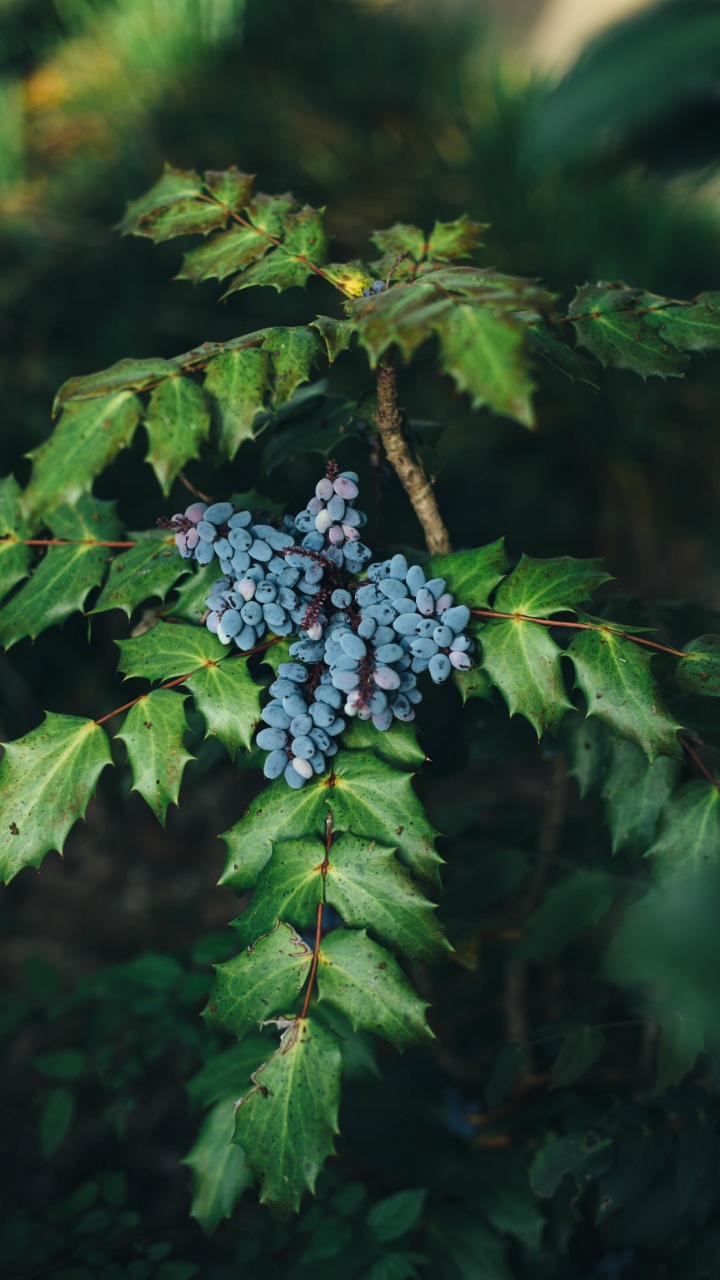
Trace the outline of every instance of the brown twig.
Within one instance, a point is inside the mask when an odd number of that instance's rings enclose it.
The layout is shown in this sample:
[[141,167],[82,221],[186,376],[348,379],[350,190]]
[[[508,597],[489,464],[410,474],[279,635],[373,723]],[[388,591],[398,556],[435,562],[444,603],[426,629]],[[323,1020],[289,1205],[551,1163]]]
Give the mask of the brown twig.
[[313,989],[319,961],[319,954],[321,942],[324,906],[325,880],[329,865],[329,856],[334,837],[332,811],[329,810],[326,817],[325,832],[325,857],[320,866],[320,871],[323,881],[323,898],[318,904],[316,922],[316,930],[311,968],[303,1005],[299,1016],[300,1020],[306,1017]]
[[712,783],[717,790],[720,791],[720,781],[716,778],[684,737],[680,736],[679,740],[681,745],[707,780]]
[[585,623],[542,618],[520,613],[504,613],[486,609],[471,608],[471,615],[491,619],[505,619],[530,622],[551,628],[556,627],[583,630],[606,632],[658,651],[667,653],[680,658],[687,658],[689,654],[674,649],[659,643],[608,625],[593,623]]
[[450,537],[439,510],[433,489],[422,462],[411,450],[403,430],[403,418],[398,399],[396,372],[391,359],[384,359],[379,365],[377,377],[377,410],[375,418],[386,454],[410,499],[411,503],[423,529],[427,546],[432,555],[445,554],[451,551]]
[[209,505],[213,503],[214,499],[210,496],[205,494],[194,486],[181,469],[176,476],[180,481],[193,495]]

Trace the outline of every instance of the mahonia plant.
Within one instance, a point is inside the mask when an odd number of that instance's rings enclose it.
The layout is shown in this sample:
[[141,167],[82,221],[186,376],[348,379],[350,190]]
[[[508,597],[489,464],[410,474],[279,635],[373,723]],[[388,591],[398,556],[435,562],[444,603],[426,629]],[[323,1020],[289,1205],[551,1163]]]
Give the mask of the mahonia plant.
[[[398,400],[396,366],[432,340],[440,368],[472,403],[532,427],[535,368],[544,361],[595,386],[599,363],[650,375],[682,376],[692,352],[720,347],[719,292],[680,303],[616,282],[583,286],[565,312],[541,285],[474,264],[485,227],[465,216],[424,230],[403,223],[371,236],[378,255],[371,261],[332,262],[322,211],[255,191],[253,179],[235,169],[200,175],[169,168],[150,192],[129,206],[121,230],[157,243],[188,234],[205,238],[184,256],[180,280],[223,282],[225,297],[255,285],[285,290],[318,276],[340,295],[342,310],[293,327],[274,326],[167,359],[129,359],[59,389],[53,434],[34,453],[27,487],[7,477],[0,492],[1,642],[6,648],[63,621],[94,595],[90,616],[159,601],[148,622],[119,643],[121,672],[153,686],[129,703],[90,720],[52,712],[27,736],[6,744],[0,771],[1,870],[5,881],[62,847],[112,758],[107,726],[118,723],[136,788],[162,823],[177,798],[186,762],[187,699],[232,758],[258,744],[268,785],[227,833],[224,884],[253,897],[235,923],[240,952],[218,968],[205,1017],[248,1047],[245,1063],[208,1116],[188,1162],[196,1177],[196,1214],[211,1231],[247,1184],[247,1169],[260,1182],[261,1198],[283,1215],[295,1211],[334,1147],[345,1041],[352,1031],[370,1031],[400,1048],[431,1039],[425,1008],[404,966],[444,956],[450,950],[428,895],[440,886],[436,835],[412,782],[424,758],[413,724],[423,681],[454,682],[463,700],[500,693],[510,712],[558,739],[583,787],[590,782],[578,743],[598,722],[634,755],[617,763],[608,815],[614,839],[620,841],[630,799],[643,789],[647,851],[664,881],[688,876],[720,852],[720,792],[701,759],[699,732],[674,720],[651,668],[654,651],[673,659],[678,688],[699,695],[720,695],[720,636],[702,636],[679,651],[586,610],[588,600],[610,577],[597,559],[510,560],[502,542],[455,553]],[[202,455],[232,463],[241,447],[292,413],[312,375],[353,345],[364,351],[377,378],[376,431],[422,526],[429,555],[373,559],[356,475],[330,460],[300,514],[280,518],[252,491],[215,499],[197,492],[182,475],[183,466]],[[93,484],[144,425],[148,459],[165,498],[179,476],[194,491],[191,504],[135,537],[124,537],[113,503],[93,497]],[[663,1050],[674,1061],[665,1083],[678,1082],[692,1067],[702,1045],[684,1042]],[[245,1152],[244,1172],[217,1190],[229,1138]],[[683,751],[700,767],[701,778],[681,782]],[[352,415],[344,404],[329,412],[346,430]],[[275,1029],[273,1051],[257,1026]]]

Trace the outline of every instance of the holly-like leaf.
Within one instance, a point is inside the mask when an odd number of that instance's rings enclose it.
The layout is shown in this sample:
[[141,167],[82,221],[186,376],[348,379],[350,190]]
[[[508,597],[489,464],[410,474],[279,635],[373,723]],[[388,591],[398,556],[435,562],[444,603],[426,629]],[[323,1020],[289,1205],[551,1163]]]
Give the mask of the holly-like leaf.
[[216,974],[203,1015],[209,1024],[241,1039],[246,1032],[276,1015],[288,1015],[295,1000],[304,987],[309,974],[313,951],[288,923],[276,919],[274,928],[233,959],[215,967]]
[[125,358],[107,369],[97,373],[74,378],[67,381],[59,388],[53,407],[53,416],[68,402],[94,399],[111,395],[127,390],[139,392],[153,387],[168,378],[177,375],[180,362],[153,357],[142,359]]
[[206,1236],[211,1236],[223,1218],[229,1218],[242,1194],[253,1183],[253,1175],[246,1163],[243,1150],[232,1141],[234,1126],[233,1104],[235,1100],[231,1095],[215,1105],[203,1121],[194,1144],[188,1154],[181,1162],[192,1171],[192,1202],[189,1215],[196,1219]]
[[15,586],[28,575],[31,561],[30,548],[19,540],[30,535],[22,510],[22,492],[14,476],[10,475],[0,480],[0,600]]
[[349,1019],[353,1029],[373,1032],[401,1049],[408,1045],[433,1038],[424,1015],[428,1004],[419,998],[394,956],[369,938],[364,930],[335,929],[324,938],[321,945],[317,975],[319,999],[335,1006]]
[[549,1197],[554,1195],[566,1175],[572,1174],[581,1190],[587,1183],[588,1179],[598,1177],[610,1168],[613,1157],[613,1141],[609,1138],[598,1139],[592,1132],[586,1135],[580,1133],[558,1138],[550,1138],[536,1154],[530,1167],[530,1180],[532,1188],[538,1196]]
[[468,394],[474,409],[486,407],[497,413],[515,420],[528,427],[535,425],[531,398],[534,386],[530,371],[526,328],[511,316],[497,313],[490,308],[456,303],[435,326],[440,340],[440,362],[442,370],[451,376],[458,389]]
[[517,566],[499,587],[492,607],[500,612],[515,613],[545,618],[561,611],[575,612],[574,606],[589,599],[595,590],[613,577],[605,571],[602,559],[581,560],[570,557],[540,560],[523,555]]
[[418,282],[413,284],[397,284],[384,292],[348,305],[352,321],[360,342],[367,352],[372,368],[393,344],[397,345],[405,359],[409,360],[419,346],[433,335],[436,325],[454,304],[428,285]]
[[264,403],[272,382],[272,366],[267,352],[257,348],[245,348],[219,355],[208,364],[205,373],[205,389],[213,399],[217,408],[219,450],[227,460],[232,461],[242,441],[252,437],[253,424]]
[[194,758],[184,747],[184,736],[188,728],[183,695],[167,690],[155,690],[140,699],[129,711],[121,730],[115,736],[125,743],[133,775],[133,790],[139,791],[164,827],[168,805],[177,803],[185,765]]
[[[191,566],[180,558],[172,535],[158,532],[145,534],[139,538],[136,546],[113,558],[104,587],[90,613],[95,614],[117,608],[122,610],[129,618],[136,607],[144,601],[151,598],[165,599],[169,591],[179,578],[191,571]],[[207,595],[207,583],[204,589]]]
[[398,768],[415,768],[426,760],[425,752],[418,742],[415,723],[395,721],[387,731],[378,733],[371,721],[363,721],[356,717],[352,719],[343,734],[343,746],[349,750],[373,751],[379,758]]
[[466,215],[462,215],[453,221],[444,223],[436,221],[430,235],[427,246],[427,254],[430,259],[448,261],[471,256],[475,249],[482,246],[482,238],[489,225],[475,222]]
[[486,607],[491,593],[512,563],[504,548],[504,538],[480,548],[434,557],[427,567],[426,574],[428,578],[441,577],[445,578],[448,590],[455,596],[457,602],[464,603],[471,607]]
[[640,750],[630,741],[612,741],[602,794],[607,818],[611,833],[613,854],[625,849],[634,854],[643,854],[651,844],[660,812],[677,783],[681,768],[680,761],[662,755],[651,764]]
[[276,251],[267,255],[241,274],[235,277],[225,295],[255,285],[271,285],[279,291],[296,286],[303,287],[313,271],[311,264],[321,265],[327,261],[328,238],[324,226],[324,211],[305,206],[297,212],[288,213],[283,219],[282,240]]
[[594,717],[587,717],[582,711],[576,711],[566,717],[562,726],[560,736],[568,766],[568,774],[576,779],[581,798],[598,794],[605,780],[608,757],[614,740],[605,727]]
[[315,925],[318,905],[324,900],[324,880],[322,872],[324,849],[313,835],[300,840],[282,839],[272,845],[272,853],[258,873],[255,892],[249,904],[238,918],[232,922],[241,946],[249,947],[260,937],[270,932],[278,920],[287,921],[298,930],[307,930]]
[[185,234],[206,233],[226,224],[228,214],[227,207],[205,197],[203,181],[197,173],[173,168],[166,164],[163,176],[145,195],[128,204],[125,215],[119,227],[122,233],[148,237],[157,243]]
[[686,693],[715,697],[720,696],[720,635],[708,634],[695,639],[683,647],[687,656],[679,661],[675,673],[678,684]]
[[[371,241],[381,251],[381,257],[369,265],[378,277],[384,277],[391,268],[395,267],[394,278],[399,280],[406,279],[425,258],[426,253],[425,234],[421,229],[409,224],[397,223],[388,229],[373,232],[370,237]],[[404,258],[400,263],[396,263],[399,257]]]
[[261,1180],[261,1200],[283,1216],[297,1210],[304,1190],[313,1191],[318,1174],[326,1158],[333,1153],[333,1137],[338,1132],[337,1117],[343,1060],[338,1036],[312,1017],[278,1022],[283,1032],[279,1048],[255,1074],[255,1086],[238,1105],[233,1141],[243,1147],[247,1163]]
[[668,301],[621,284],[586,285],[577,293],[568,310],[580,345],[589,350],[603,365],[632,370],[644,378],[655,375],[665,378],[682,376],[688,361],[687,356],[670,344],[665,333],[661,334],[649,321],[648,309]]
[[188,280],[194,283],[212,279],[224,280],[235,272],[243,272],[270,251],[273,243],[261,231],[249,226],[233,226],[230,230],[218,233],[202,245],[184,255],[182,268],[175,278],[179,280]]
[[603,1049],[606,1037],[596,1028],[589,1025],[570,1032],[565,1039],[562,1047],[553,1067],[549,1091],[565,1087],[583,1076],[595,1064]]
[[93,544],[99,540],[116,540],[119,534],[119,526],[113,504],[84,496],[75,505],[58,508],[48,521],[53,537],[74,540],[71,545],[49,547],[27,583],[0,611],[0,643],[7,649],[23,637],[34,638],[50,626],[59,624],[73,613],[82,609],[88,593],[102,581],[112,550]]
[[262,690],[250,673],[247,662],[239,655],[231,660],[207,664],[192,673],[184,683],[192,694],[195,706],[206,722],[207,736],[216,736],[234,760],[240,749],[250,750],[255,728],[260,718],[261,707],[260,698]]
[[551,328],[549,324],[538,317],[534,317],[528,324],[528,333],[531,352],[538,355],[573,381],[581,381],[597,390],[599,372],[596,364],[564,341],[557,331]]
[[211,1057],[194,1077],[186,1084],[187,1092],[193,1106],[208,1106],[231,1097],[235,1100],[244,1093],[249,1085],[252,1074],[267,1058],[268,1040],[258,1031],[244,1037],[242,1042],[234,1044]]
[[488,673],[478,666],[474,666],[470,671],[454,671],[452,676],[453,682],[459,691],[463,704],[475,697],[492,702],[493,698],[492,691],[493,685]]
[[332,363],[342,351],[349,349],[354,333],[354,329],[350,323],[325,316],[319,316],[311,323],[310,327],[318,332],[325,343],[328,360]]
[[644,318],[645,324],[656,331],[664,344],[668,344],[676,350],[684,352],[703,351],[720,348],[720,292],[704,292],[689,302],[670,302],[653,294],[642,293],[642,303],[646,310]]
[[654,1092],[659,1093],[682,1082],[685,1077],[692,1071],[699,1055],[704,1050],[705,1030],[701,1022],[681,1011],[675,1011],[661,1020],[657,1054],[657,1075]]
[[659,875],[664,879],[692,876],[720,866],[720,791],[712,782],[696,780],[680,787],[668,801],[663,809],[658,834],[646,855],[654,859]]
[[23,495],[22,510],[27,519],[35,525],[61,504],[73,505],[83,494],[89,492],[97,475],[112,462],[120,450],[129,445],[141,417],[142,407],[137,396],[127,390],[112,395],[68,404],[50,437],[29,455],[33,461],[31,480]]
[[578,868],[565,875],[549,888],[539,905],[526,920],[527,936],[518,943],[517,954],[527,958],[537,960],[559,953],[584,929],[598,923],[611,907],[618,889],[618,881],[602,872]]
[[566,712],[573,709],[567,694],[560,659],[563,652],[548,633],[547,629],[535,623],[514,619],[506,621],[491,621],[478,633],[482,649],[482,666],[506,702],[510,715],[521,714],[531,723],[539,738],[545,731],[556,729]]
[[617,737],[634,742],[652,762],[660,755],[677,756],[681,753],[677,740],[678,724],[667,708],[650,669],[651,655],[634,642],[624,639],[608,629],[579,631],[566,651],[574,662],[576,687],[585,695],[588,716],[598,716]]
[[343,263],[327,263],[323,269],[325,279],[348,297],[353,298],[359,298],[362,294],[364,289],[371,285],[373,277],[367,265],[357,260]]
[[245,817],[221,837],[226,843],[229,857],[221,881],[240,891],[254,886],[259,871],[270,856],[272,842],[324,834],[327,807],[332,808],[335,830],[352,830],[355,834],[397,848],[400,859],[413,873],[436,882],[441,861],[434,847],[436,833],[412,787],[412,779],[409,773],[397,771],[373,754],[353,750],[335,757],[333,775],[312,780],[299,791],[291,792],[282,778],[267,787],[248,809]]
[[298,386],[309,379],[311,371],[317,364],[323,353],[323,347],[318,335],[306,326],[277,327],[266,330],[263,349],[271,355],[275,382],[270,395],[271,406],[276,410],[288,401]]
[[189,378],[182,376],[168,379],[158,385],[153,391],[143,420],[149,442],[147,461],[152,465],[163,492],[167,496],[178,473],[188,460],[199,457],[201,444],[208,440],[211,418],[209,404],[203,390]]
[[76,821],[83,817],[99,776],[105,766],[112,763],[107,735],[95,722],[76,717],[48,713],[43,723],[24,737],[6,744],[0,767],[0,831],[4,835],[0,847],[0,874],[6,884],[25,866],[39,867],[46,853],[54,849],[62,854],[66,837]]
[[139,677],[154,681],[166,680],[186,674],[215,661],[233,660],[210,632],[201,627],[160,622],[142,635],[117,641],[121,654],[118,668],[128,677]]

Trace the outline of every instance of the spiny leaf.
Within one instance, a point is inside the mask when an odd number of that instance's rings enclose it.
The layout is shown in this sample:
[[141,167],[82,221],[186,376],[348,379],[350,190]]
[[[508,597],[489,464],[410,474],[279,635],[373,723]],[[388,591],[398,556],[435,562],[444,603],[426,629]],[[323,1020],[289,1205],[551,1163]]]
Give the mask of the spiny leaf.
[[348,322],[324,316],[318,316],[309,326],[318,332],[326,345],[328,360],[332,363],[342,351],[349,349],[354,333],[352,325]]
[[539,317],[534,317],[528,323],[528,333],[531,351],[543,357],[548,363],[574,381],[581,381],[597,390],[599,373],[595,364],[565,342],[560,335]]
[[0,830],[3,834],[0,856],[0,875],[7,884],[24,866],[39,867],[45,854],[53,848],[62,853],[66,837],[76,821],[83,817],[102,769],[112,761],[107,736],[95,722],[76,717],[47,713],[43,723],[24,737],[6,744],[0,767]]
[[433,1038],[425,1018],[426,1003],[419,998],[394,956],[369,938],[364,930],[335,929],[324,938],[321,945],[317,978],[319,999],[332,1004],[343,1012],[355,1030],[363,1030],[375,1033],[401,1049],[407,1045]]
[[310,264],[321,265],[327,260],[328,239],[324,226],[324,211],[305,206],[298,211],[285,214],[282,225],[282,240],[278,248],[235,277],[225,295],[255,285],[273,285],[278,291],[295,286],[304,286],[308,278],[313,272]]
[[458,304],[449,311],[436,326],[440,341],[440,361],[443,371],[451,376],[459,390],[468,393],[473,408],[478,409],[486,406],[495,412],[511,418],[530,428],[534,423],[531,395],[535,386],[530,375],[525,328],[510,317],[496,314],[488,309]]
[[655,859],[658,874],[664,879],[691,876],[720,865],[720,792],[712,782],[696,780],[680,787],[666,804],[662,813],[658,835],[646,854]]
[[452,676],[453,682],[459,690],[463,705],[473,698],[480,698],[491,703],[493,699],[492,692],[493,685],[488,673],[477,665],[468,671],[454,671]]
[[260,718],[261,706],[260,702],[261,688],[252,677],[247,662],[239,655],[234,659],[205,665],[191,674],[185,683],[192,694],[195,706],[205,720],[208,735],[216,736],[233,759],[242,748],[251,749],[253,732]]
[[454,304],[428,285],[417,283],[413,284],[397,284],[378,295],[346,305],[360,342],[368,353],[372,368],[393,344],[397,345],[405,359],[410,359],[419,346],[433,335],[436,325]]
[[209,1024],[232,1034],[241,1039],[246,1032],[276,1015],[288,1015],[296,998],[302,990],[309,974],[313,951],[288,923],[276,919],[274,929],[259,938],[246,950],[226,963],[215,966],[216,976],[209,994],[208,1004],[203,1015]]
[[238,1105],[233,1141],[244,1148],[247,1162],[261,1180],[261,1200],[284,1216],[297,1210],[304,1190],[313,1191],[318,1174],[326,1158],[333,1153],[333,1138],[336,1133],[340,1083],[343,1064],[339,1038],[315,1019],[307,1018],[279,1024],[283,1031],[280,1047],[255,1075],[255,1086]]
[[179,362],[155,357],[142,359],[127,358],[117,362],[107,369],[97,373],[71,379],[63,384],[57,393],[53,407],[53,417],[67,403],[109,396],[125,390],[143,391],[178,373]]
[[183,695],[167,690],[155,690],[142,698],[131,708],[117,737],[125,743],[133,775],[133,789],[140,792],[159,821],[165,826],[168,804],[177,804],[182,777],[186,763],[195,758],[184,748],[184,736],[188,728]]
[[272,408],[277,409],[288,401],[298,386],[309,379],[312,368],[317,364],[323,353],[322,344],[317,334],[305,326],[277,327],[266,330],[262,348],[269,353],[272,359],[274,378],[274,385],[271,390],[270,401]]
[[214,278],[222,281],[235,272],[244,271],[271,250],[272,244],[266,235],[251,227],[233,226],[230,230],[218,233],[201,246],[184,255],[182,268],[176,276],[177,280],[188,280],[196,283]]
[[255,892],[249,904],[238,918],[232,922],[241,946],[249,947],[258,938],[268,933],[279,919],[287,921],[300,931],[308,929],[315,925],[318,904],[324,900],[324,882],[321,868],[324,860],[324,848],[312,835],[299,840],[282,839],[272,845],[272,853],[258,873]]
[[190,1216],[196,1219],[206,1236],[211,1236],[221,1221],[230,1217],[237,1202],[242,1194],[253,1182],[252,1172],[246,1164],[243,1150],[232,1141],[234,1125],[233,1104],[235,1097],[231,1096],[216,1104],[203,1121],[194,1144],[188,1154],[181,1162],[192,1171],[193,1189]]
[[437,882],[440,859],[434,848],[436,833],[412,787],[411,774],[395,770],[377,756],[353,750],[335,757],[333,774],[325,778],[313,779],[299,791],[291,792],[282,778],[267,787],[248,809],[245,817],[221,837],[227,845],[228,859],[221,881],[239,891],[253,886],[259,871],[270,855],[272,841],[323,834],[327,809],[332,808],[335,830],[351,830],[356,834],[397,848],[400,859],[413,873]]
[[467,604],[470,608],[486,606],[491,593],[512,563],[504,548],[504,538],[480,548],[434,557],[427,567],[426,574],[427,578],[444,577],[448,587],[458,602]]
[[532,725],[539,737],[546,731],[555,729],[572,705],[567,695],[560,660],[562,651],[545,628],[535,623],[514,619],[505,621],[490,621],[480,632],[479,637],[482,648],[482,666],[501,693],[511,715],[522,714]]
[[679,661],[675,674],[678,684],[685,692],[714,697],[720,696],[720,635],[708,634],[695,639],[683,648],[688,656]]
[[593,717],[587,717],[582,711],[576,711],[566,717],[562,725],[560,737],[568,764],[568,774],[576,779],[581,798],[598,794],[604,781],[608,758],[613,740],[605,726]]
[[140,636],[117,641],[120,652],[119,668],[128,677],[139,677],[154,681],[167,680],[193,671],[212,662],[225,660],[225,653],[215,637],[203,627],[160,622]]
[[416,767],[426,760],[425,752],[417,741],[417,730],[414,723],[394,721],[389,730],[378,734],[371,722],[353,718],[343,734],[343,746],[349,750],[370,750],[381,759],[396,767]]
[[218,437],[220,451],[227,460],[232,461],[242,441],[252,437],[252,425],[262,408],[272,380],[272,367],[267,352],[256,348],[246,348],[216,356],[207,366],[204,386],[216,404],[219,430]]
[[425,236],[421,229],[409,224],[397,223],[388,229],[373,232],[370,237],[371,241],[381,252],[381,257],[370,265],[378,277],[384,276],[395,264],[397,258],[402,255],[406,255],[403,261],[396,266],[394,278],[400,280],[408,278],[418,264],[424,260],[426,251]]
[[229,168],[221,171],[206,171],[204,175],[205,185],[214,198],[226,207],[234,212],[241,212],[251,198],[255,175],[249,175],[242,172],[234,165]]
[[[631,370],[646,378],[650,375],[682,377],[688,358],[670,345],[647,321],[646,308],[653,305],[652,297],[625,285],[601,283],[595,286],[587,284],[577,293],[568,310],[580,344],[590,351],[602,364]],[[655,304],[662,305],[663,299],[656,299]]]
[[211,1057],[200,1070],[185,1086],[191,1102],[194,1106],[209,1106],[230,1097],[236,1098],[246,1091],[252,1072],[266,1060],[268,1043],[261,1031],[244,1036],[241,1043],[234,1044]]
[[549,1091],[565,1087],[583,1076],[595,1063],[603,1050],[605,1038],[597,1028],[586,1026],[572,1031],[565,1039],[562,1047],[553,1067]]
[[141,416],[142,408],[139,398],[127,390],[104,397],[67,404],[50,438],[29,455],[33,460],[33,469],[30,482],[23,495],[22,509],[28,520],[35,523],[64,502],[71,505],[90,489],[96,477],[131,440]]
[[623,850],[636,854],[643,854],[651,844],[659,814],[678,781],[681,765],[679,761],[665,756],[658,757],[652,765],[634,744],[628,741],[612,741],[605,771],[605,781],[602,793],[606,815],[611,832],[613,853]]
[[143,196],[128,204],[125,215],[119,226],[122,233],[148,237],[157,243],[185,234],[204,233],[225,225],[228,216],[226,208],[204,198],[203,180],[194,171],[185,171],[166,165],[164,173],[157,183]]
[[704,1050],[705,1032],[702,1023],[695,1018],[676,1010],[661,1021],[657,1053],[657,1075],[654,1092],[659,1093],[682,1082],[685,1077],[692,1071],[699,1055]]
[[583,1188],[589,1179],[600,1175],[610,1168],[613,1156],[613,1141],[609,1138],[598,1139],[593,1133],[585,1135],[573,1134],[559,1138],[551,1137],[535,1155],[530,1168],[530,1180],[532,1188],[539,1197],[553,1197],[567,1173],[573,1175],[579,1188]]
[[684,352],[715,350],[720,347],[720,292],[704,292],[690,302],[670,303],[665,299],[644,292],[641,297],[642,306],[649,308],[644,318],[645,324],[656,331],[664,343]]
[[22,512],[22,492],[14,476],[10,475],[0,480],[0,599],[6,595],[15,585],[28,575],[31,559],[30,548],[22,543],[19,539],[29,536],[29,530]]
[[541,560],[523,555],[517,566],[501,584],[492,607],[500,612],[517,613],[546,618],[560,611],[575,611],[573,606],[589,599],[595,590],[613,577],[605,571],[602,559],[581,560],[569,557]]
[[143,420],[149,441],[147,460],[153,467],[163,492],[167,496],[179,471],[187,461],[200,456],[200,446],[208,439],[211,419],[208,401],[202,389],[188,377],[175,377],[160,383],[153,391]]
[[107,547],[93,545],[93,540],[115,540],[119,535],[119,526],[113,504],[84,496],[75,505],[58,508],[48,522],[54,537],[73,540],[74,545],[49,547],[27,583],[0,611],[0,643],[7,649],[23,637],[34,638],[50,626],[59,624],[73,613],[82,609],[88,593],[102,581],[107,563],[112,553]]
[[96,614],[117,608],[122,610],[129,618],[136,607],[149,598],[165,599],[169,591],[179,578],[191,571],[191,566],[180,558],[172,535],[158,532],[141,535],[135,547],[113,558],[107,579],[91,613]]
[[353,261],[338,264],[332,263],[326,264],[324,268],[324,278],[334,285],[338,290],[351,297],[356,298],[361,297],[364,288],[370,287],[373,278],[367,265],[354,259]]
[[430,259],[451,260],[471,256],[474,250],[482,245],[482,238],[489,225],[475,222],[466,215],[462,215],[453,221],[444,223],[436,221],[430,235],[427,246],[427,254]]
[[598,923],[608,911],[613,902],[618,889],[618,881],[603,872],[577,868],[564,876],[549,888],[539,905],[526,920],[527,936],[518,944],[517,955],[536,960],[559,953],[584,929]]
[[677,756],[681,753],[677,741],[678,724],[667,708],[650,670],[651,656],[636,644],[603,628],[578,632],[566,651],[575,666],[576,687],[583,692],[587,705],[587,714],[596,716],[604,722],[616,736],[632,741],[653,761],[658,755]]

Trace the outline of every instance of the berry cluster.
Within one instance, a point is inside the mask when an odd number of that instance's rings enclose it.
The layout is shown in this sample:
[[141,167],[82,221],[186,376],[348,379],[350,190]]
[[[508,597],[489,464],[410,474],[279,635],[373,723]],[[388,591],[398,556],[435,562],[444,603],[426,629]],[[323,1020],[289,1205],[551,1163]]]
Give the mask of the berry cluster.
[[399,553],[384,562],[369,563],[365,578],[359,578],[372,553],[358,538],[367,517],[353,506],[358,494],[358,476],[330,462],[309,503],[295,518],[285,517],[279,527],[254,521],[251,511],[235,512],[230,503],[192,503],[183,514],[161,523],[173,529],[180,554],[207,565],[217,554],[224,577],[215,582],[207,599],[206,624],[224,645],[233,641],[243,652],[253,650],[267,633],[299,636],[289,649],[292,661],[280,664],[256,742],[267,752],[264,775],[272,780],[283,774],[290,787],[299,788],[315,774],[324,773],[346,723],[341,714],[371,721],[379,731],[387,730],[394,720],[411,721],[421,697],[417,677],[427,670],[435,684],[442,684],[454,670],[471,669],[473,642],[465,632],[471,613],[465,605],[456,605],[442,578],[427,580],[423,569]]

